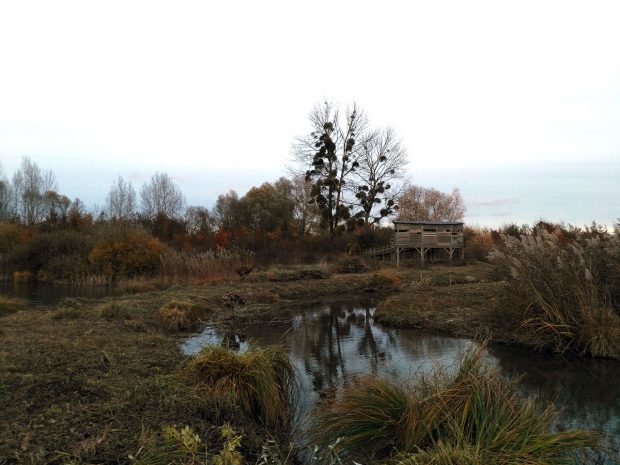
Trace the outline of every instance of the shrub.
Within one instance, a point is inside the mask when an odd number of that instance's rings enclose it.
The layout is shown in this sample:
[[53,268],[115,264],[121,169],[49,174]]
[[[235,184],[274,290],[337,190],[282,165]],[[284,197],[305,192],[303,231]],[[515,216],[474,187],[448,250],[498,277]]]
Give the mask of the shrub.
[[2,223],[4,224],[0,224],[0,253],[5,254],[9,253],[13,250],[19,245],[23,243],[25,238],[19,226],[14,224]]
[[493,234],[491,230],[487,228],[481,228],[477,227],[473,228],[469,227],[464,227],[464,246],[465,258],[470,261],[487,261],[489,253],[493,250],[494,246]]
[[167,425],[162,428],[161,440],[151,450],[147,450],[134,456],[129,457],[137,465],[198,465],[210,463],[217,465],[240,465],[244,462],[240,450],[242,437],[227,423],[219,428],[220,437],[223,442],[222,447],[218,454],[212,454],[208,445],[191,427],[187,426],[180,428],[175,425]]
[[535,228],[531,234],[519,237],[503,236],[503,246],[492,253],[492,259],[508,283],[504,288],[504,305],[519,312],[525,329],[530,331],[538,341],[539,346],[559,351],[571,350],[596,356],[620,357],[620,236],[590,229],[576,234],[574,240],[567,240],[561,231],[551,233],[542,228]]
[[388,286],[397,285],[402,282],[402,277],[396,270],[392,269],[384,269],[377,272],[373,277],[373,284],[379,286]]
[[345,256],[337,261],[332,267],[332,271],[335,273],[361,273],[366,272],[370,269],[367,264],[361,257],[357,256]]
[[166,250],[165,246],[158,240],[140,230],[134,229],[125,229],[100,240],[89,254],[89,259],[96,271],[103,274],[109,279],[117,279],[123,277],[133,277],[143,275],[151,276],[157,273],[161,267],[160,255]]
[[[392,381],[373,375],[363,376],[348,384],[335,396],[319,407],[311,427],[311,439],[321,446],[332,446],[341,459],[380,460],[398,456],[397,462],[407,464],[514,464],[518,463],[541,464],[577,464],[576,455],[597,444],[597,436],[590,432],[575,430],[557,432],[553,429],[556,413],[551,405],[541,405],[533,398],[520,398],[515,379],[504,379],[499,367],[483,361],[483,347],[463,353],[453,370],[435,369],[431,375],[420,375],[409,383]],[[334,438],[341,438],[334,444]]]
[[218,346],[208,346],[195,358],[187,366],[185,374],[198,388],[219,402],[239,408],[241,412],[270,427],[284,427],[290,419],[290,403],[296,392],[297,382],[294,368],[286,352],[276,347],[260,348],[251,347],[246,352],[240,353]]
[[28,271],[34,276],[41,276],[47,279],[66,280],[78,279],[88,272],[88,264],[87,257],[92,245],[91,239],[83,234],[73,231],[56,231],[54,232],[34,235],[30,240],[14,248],[4,259],[4,267],[8,272],[21,271]]

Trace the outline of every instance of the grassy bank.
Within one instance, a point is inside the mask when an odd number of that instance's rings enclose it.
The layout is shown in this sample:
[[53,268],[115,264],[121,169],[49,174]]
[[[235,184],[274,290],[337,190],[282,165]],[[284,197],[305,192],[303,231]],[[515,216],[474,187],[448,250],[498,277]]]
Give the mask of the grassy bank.
[[[207,323],[223,324],[234,315],[240,318],[268,318],[280,314],[294,303],[359,294],[370,288],[376,289],[375,273],[340,275],[323,274],[316,267],[270,270],[246,280],[221,281],[199,286],[172,287],[162,291],[145,292],[95,300],[67,299],[55,308],[30,309],[20,301],[6,300],[0,319],[0,463],[40,464],[45,463],[129,463],[128,455],[169,442],[162,437],[162,428],[167,425],[187,426],[216,452],[226,441],[219,437],[219,427],[226,421],[245,438],[239,452],[254,463],[272,437],[273,427],[282,417],[264,424],[262,410],[245,397],[243,402],[233,402],[233,408],[215,400],[194,382],[188,382],[188,360],[179,351],[178,342],[181,337]],[[284,416],[282,404],[273,406]],[[194,364],[193,380],[200,370]],[[234,304],[235,293],[243,304]],[[245,402],[246,409],[234,407]]]
[[[293,397],[294,378],[287,360],[276,350],[249,352],[240,356],[219,348],[207,349],[195,359],[184,358],[177,345],[181,337],[207,323],[221,326],[234,316],[241,319],[285,317],[286,310],[299,303],[381,292],[393,293],[383,306],[414,293],[416,303],[426,299],[428,313],[414,324],[429,329],[441,329],[458,334],[458,328],[478,327],[477,333],[483,334],[491,316],[490,305],[500,283],[480,281],[491,268],[480,265],[459,267],[435,267],[422,272],[414,269],[389,269],[341,275],[315,267],[267,270],[244,280],[214,282],[207,285],[178,287],[96,300],[67,299],[56,308],[32,310],[9,301],[10,311],[0,316],[0,413],[0,463],[38,464],[43,463],[133,463],[160,463],[198,463],[225,460],[230,464],[255,463],[265,457],[285,462],[291,451],[286,448],[289,414],[286,406]],[[394,323],[409,322],[412,315],[404,313]],[[457,313],[464,308],[471,312],[467,319]],[[454,314],[441,313],[448,303]]]

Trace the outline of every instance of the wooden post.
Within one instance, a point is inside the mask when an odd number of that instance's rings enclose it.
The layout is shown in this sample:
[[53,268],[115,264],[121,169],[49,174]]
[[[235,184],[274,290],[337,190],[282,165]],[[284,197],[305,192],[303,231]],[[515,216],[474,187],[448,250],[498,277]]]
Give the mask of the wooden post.
[[425,227],[421,226],[421,234],[420,241],[421,239],[420,245],[421,265],[421,267],[424,267],[424,228]]
[[394,221],[394,229],[395,233],[394,244],[396,256],[396,268],[399,268],[400,261],[399,254],[400,252],[398,242],[398,223]]
[[450,225],[450,242],[449,263],[452,264],[453,258],[453,250],[454,252],[453,245],[453,225]]

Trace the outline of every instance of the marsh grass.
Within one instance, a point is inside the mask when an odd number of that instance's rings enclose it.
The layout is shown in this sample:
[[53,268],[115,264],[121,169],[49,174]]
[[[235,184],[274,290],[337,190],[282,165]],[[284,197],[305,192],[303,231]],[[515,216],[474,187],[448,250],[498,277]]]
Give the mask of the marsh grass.
[[26,304],[22,299],[0,296],[0,316],[6,315],[26,308]]
[[519,312],[523,328],[530,332],[540,348],[550,348],[558,352],[572,351],[595,356],[620,358],[620,236],[595,229],[574,233],[575,240],[566,240],[561,231],[551,232],[538,228],[530,234],[517,237],[503,236],[503,247],[493,251],[490,257],[507,281],[502,293],[505,311]]
[[461,355],[452,371],[437,368],[429,375],[421,375],[409,382],[392,381],[373,375],[359,377],[318,408],[310,428],[310,440],[323,447],[329,446],[337,438],[341,438],[336,445],[338,455],[343,459],[364,460],[381,460],[398,457],[398,461],[409,464],[510,464],[553,465],[577,463],[578,456],[597,444],[597,436],[592,433],[579,430],[553,431],[556,413],[552,405],[542,405],[534,398],[521,398],[517,392],[516,379],[505,379],[497,367],[484,361],[484,345]]
[[175,331],[192,329],[202,322],[210,311],[204,305],[196,302],[179,300],[174,300],[165,304],[158,309],[156,313],[156,318],[160,325],[168,330]]
[[259,348],[251,347],[246,352],[238,352],[219,346],[207,346],[200,354],[190,361],[185,370],[184,376],[193,383],[199,391],[220,403],[237,408],[244,414],[272,428],[280,428],[286,426],[291,418],[291,404],[297,392],[297,377],[293,366],[286,352],[276,347]]

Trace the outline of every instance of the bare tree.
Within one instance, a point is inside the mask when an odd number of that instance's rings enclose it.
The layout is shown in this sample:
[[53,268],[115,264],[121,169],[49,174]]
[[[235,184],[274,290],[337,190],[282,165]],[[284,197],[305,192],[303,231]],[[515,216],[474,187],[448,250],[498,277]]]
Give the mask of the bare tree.
[[309,116],[312,130],[308,136],[299,137],[293,147],[293,156],[297,166],[293,171],[297,174],[304,174],[306,179],[313,182],[312,193],[312,201],[316,203],[322,217],[322,225],[332,233],[336,231],[341,221],[350,218],[350,209],[345,202],[345,187],[350,180],[351,175],[359,165],[360,149],[355,140],[364,136],[368,123],[365,114],[355,103],[343,112],[331,103],[325,102],[324,104],[315,106]]
[[379,130],[375,130],[368,134],[361,144],[361,153],[358,159],[359,167],[356,171],[356,181],[353,187],[357,202],[361,210],[355,215],[362,219],[364,224],[373,224],[394,213],[396,208],[396,198],[401,192],[404,185],[403,180],[406,166],[408,162],[406,149],[394,130],[390,127]]
[[305,176],[301,175],[293,176],[292,183],[292,189],[291,196],[293,204],[293,217],[296,224],[296,231],[299,236],[304,236],[310,232],[319,222],[319,213],[315,203],[311,203],[312,197],[312,182],[306,181]]
[[407,188],[398,199],[399,209],[399,219],[404,220],[429,221],[462,221],[466,210],[464,202],[458,188],[454,188],[451,193],[445,193],[433,188],[426,188],[416,185],[412,185]]
[[115,219],[129,219],[134,215],[136,208],[136,193],[131,183],[126,181],[120,176],[112,185],[108,194],[105,209],[110,218]]
[[168,174],[156,172],[151,178],[151,180],[143,185],[141,191],[142,209],[144,214],[152,218],[163,216],[170,218],[177,218],[181,216],[183,212],[185,204],[185,199],[180,189]]
[[13,190],[15,209],[22,221],[29,225],[37,224],[45,219],[45,202],[44,197],[46,192],[51,191],[57,191],[55,176],[50,170],[42,171],[37,164],[31,161],[29,157],[23,157],[21,166],[13,177]]
[[4,172],[0,170],[0,221],[5,221],[14,219],[15,213],[13,209],[12,194],[12,187],[10,181],[4,176]]

